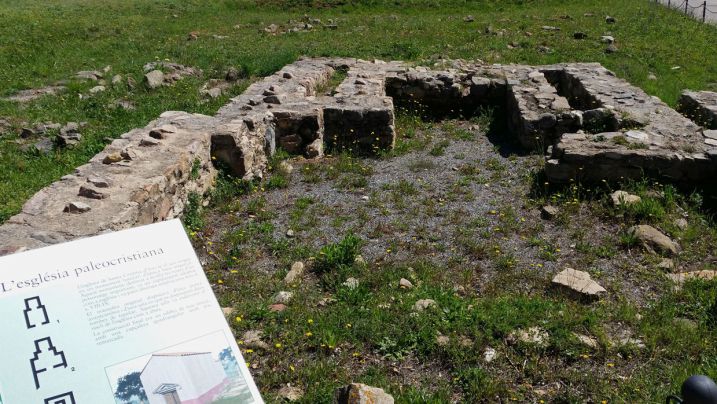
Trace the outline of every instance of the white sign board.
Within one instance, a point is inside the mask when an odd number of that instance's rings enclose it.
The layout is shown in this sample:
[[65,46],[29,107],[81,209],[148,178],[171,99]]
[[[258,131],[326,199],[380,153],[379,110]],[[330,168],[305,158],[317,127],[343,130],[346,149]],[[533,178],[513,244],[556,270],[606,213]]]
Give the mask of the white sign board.
[[181,223],[174,220],[48,247],[0,258],[0,404],[77,404],[258,403],[263,402],[247,368],[235,340]]

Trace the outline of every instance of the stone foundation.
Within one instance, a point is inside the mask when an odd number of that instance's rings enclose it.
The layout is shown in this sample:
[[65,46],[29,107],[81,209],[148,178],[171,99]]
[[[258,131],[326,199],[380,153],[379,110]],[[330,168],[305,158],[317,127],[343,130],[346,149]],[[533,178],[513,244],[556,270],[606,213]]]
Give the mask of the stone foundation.
[[703,91],[696,92],[690,91],[684,91],[681,96],[678,102],[678,110],[683,114],[698,124],[703,126],[709,130],[717,130],[717,92]]
[[[437,69],[409,66],[401,62],[366,61],[344,58],[301,59],[249,87],[243,94],[233,99],[213,117],[168,111],[144,128],[132,130],[114,141],[88,163],[37,193],[23,207],[22,211],[0,226],[0,255],[176,217],[183,213],[188,202],[194,203],[211,188],[217,173],[215,165],[224,167],[244,180],[263,177],[270,157],[279,147],[292,154],[315,158],[328,152],[345,150],[369,154],[395,146],[394,103],[422,105],[435,116],[471,114],[480,106],[495,106],[506,109],[509,132],[523,148],[549,152],[545,172],[549,182],[617,180],[647,177],[689,184],[703,183],[717,175],[717,132],[699,126],[658,100],[617,77],[598,64],[566,64],[534,67],[519,65],[485,65],[456,61]],[[684,92],[680,110],[700,117],[699,123],[714,129],[715,93]],[[329,96],[316,93],[331,80],[337,68],[346,72],[346,77]]]

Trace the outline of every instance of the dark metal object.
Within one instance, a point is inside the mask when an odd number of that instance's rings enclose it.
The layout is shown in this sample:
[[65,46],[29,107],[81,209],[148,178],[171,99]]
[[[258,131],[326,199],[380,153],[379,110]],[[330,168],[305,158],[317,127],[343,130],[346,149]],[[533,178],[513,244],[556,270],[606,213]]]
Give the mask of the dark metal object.
[[713,380],[706,376],[702,375],[694,375],[690,377],[682,384],[681,391],[682,398],[672,395],[667,397],[666,402],[668,404],[672,403],[695,404],[717,404],[717,385]]
[[703,4],[703,9],[702,20],[703,24],[706,20],[706,19],[707,1],[705,0]]

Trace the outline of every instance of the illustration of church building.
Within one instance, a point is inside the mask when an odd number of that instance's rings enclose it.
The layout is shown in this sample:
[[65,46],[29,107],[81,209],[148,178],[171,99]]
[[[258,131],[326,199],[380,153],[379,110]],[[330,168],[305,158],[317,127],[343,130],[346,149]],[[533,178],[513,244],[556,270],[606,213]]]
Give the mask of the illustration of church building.
[[213,359],[210,352],[197,352],[195,353],[180,353],[154,354],[148,361],[141,373],[140,378],[150,404],[211,404],[229,382],[226,374],[220,362]]

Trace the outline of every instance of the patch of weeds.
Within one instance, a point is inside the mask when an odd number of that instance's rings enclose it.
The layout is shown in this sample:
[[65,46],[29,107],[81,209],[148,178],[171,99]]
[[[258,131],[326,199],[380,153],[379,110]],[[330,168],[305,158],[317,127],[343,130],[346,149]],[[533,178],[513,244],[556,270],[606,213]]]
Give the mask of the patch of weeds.
[[202,215],[202,200],[201,195],[195,192],[191,192],[188,196],[186,205],[183,216],[184,225],[189,229],[193,231],[199,231],[204,225],[204,221]]
[[321,173],[320,168],[318,164],[308,163],[310,164],[304,164],[301,169],[302,177],[302,181],[306,183],[315,184],[321,182],[323,179]]
[[539,257],[544,260],[549,261],[556,261],[559,249],[551,243],[546,240],[536,237],[534,237],[529,240],[529,245],[533,247],[537,247],[539,250]]
[[435,157],[442,156],[445,154],[445,149],[449,146],[450,142],[449,141],[444,139],[433,146],[433,147],[429,152],[429,154]]
[[506,170],[506,167],[498,158],[492,157],[486,161],[486,167],[490,170],[494,172],[502,172]]
[[353,234],[347,234],[342,240],[337,243],[327,245],[322,248],[314,265],[314,270],[319,273],[324,273],[340,266],[348,266],[352,265],[355,259],[358,254],[361,243],[361,239],[357,236]]
[[190,180],[196,180],[198,179],[200,175],[201,165],[201,161],[199,158],[195,158],[192,164],[192,166],[190,172],[190,177],[189,175]]
[[368,181],[366,177],[360,175],[354,174],[347,174],[342,176],[338,179],[337,184],[340,188],[351,190],[355,189],[364,188],[368,185]]
[[616,144],[617,145],[625,146],[627,147],[630,143],[625,136],[619,135],[620,136],[616,136],[611,139],[612,143]]
[[637,236],[632,231],[625,230],[620,233],[619,238],[619,243],[623,248],[629,249],[637,246],[640,242]]
[[313,269],[321,278],[323,284],[330,288],[335,288],[342,283],[352,267],[355,259],[358,254],[362,241],[359,237],[353,234],[348,234],[342,240],[337,243],[326,245],[320,251],[314,264]]
[[497,258],[495,260],[496,267],[501,270],[511,270],[516,268],[517,262],[515,256],[511,253],[499,253]]
[[499,391],[496,384],[492,380],[488,372],[479,367],[468,367],[457,371],[455,378],[466,397],[494,397]]

